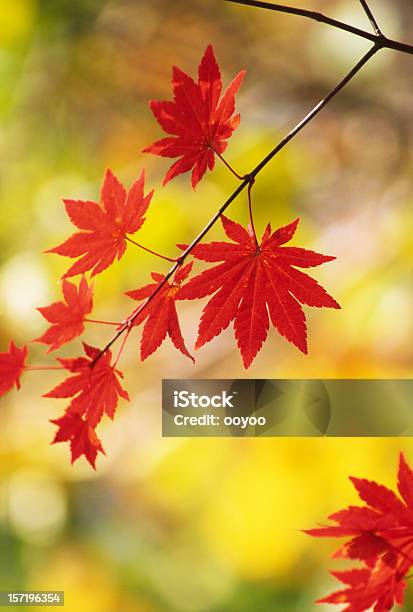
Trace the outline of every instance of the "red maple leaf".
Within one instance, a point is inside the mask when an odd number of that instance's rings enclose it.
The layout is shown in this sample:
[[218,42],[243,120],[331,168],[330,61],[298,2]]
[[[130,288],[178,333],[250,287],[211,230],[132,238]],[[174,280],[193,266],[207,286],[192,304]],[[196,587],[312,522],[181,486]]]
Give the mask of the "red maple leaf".
[[94,469],[98,452],[105,453],[93,427],[77,413],[69,410],[62,417],[50,421],[59,427],[52,444],[69,441],[71,450],[71,460],[72,464],[83,454]]
[[[156,351],[168,335],[176,348],[193,361],[195,361],[186,348],[182,335],[175,304],[181,284],[188,276],[192,268],[192,263],[178,269],[174,276],[172,283],[166,282],[145,309],[132,321],[135,326],[146,320],[143,330],[140,347],[140,355],[142,361]],[[138,289],[127,292],[126,295],[138,301],[144,300],[153,294],[164,281],[165,276],[157,273],[150,274],[155,282]],[[132,318],[140,307],[131,314]]]
[[270,320],[282,336],[297,346],[303,353],[307,353],[307,332],[305,315],[300,303],[315,307],[340,308],[337,302],[312,278],[297,269],[318,266],[335,258],[301,248],[281,246],[291,240],[296,230],[299,219],[273,232],[269,224],[258,247],[251,232],[222,215],[221,219],[225,233],[234,242],[215,242],[196,246],[191,254],[198,259],[209,262],[223,262],[191,279],[177,294],[177,299],[194,299],[214,294],[203,311],[199,327],[196,348],[200,347],[221,333],[233,320],[235,335],[245,368],[249,367],[267,337]]
[[52,324],[43,335],[34,341],[49,345],[48,353],[58,348],[82,334],[84,330],[84,322],[87,314],[91,312],[93,308],[93,286],[88,284],[84,276],[82,276],[78,288],[72,283],[63,278],[62,289],[64,301],[55,302],[45,307],[41,307],[37,308],[44,318]]
[[317,603],[347,604],[346,612],[362,612],[372,609],[376,612],[386,612],[392,609],[395,603],[403,604],[403,597],[406,584],[405,578],[413,563],[413,472],[401,453],[399,466],[398,483],[399,497],[391,490],[375,482],[356,478],[351,479],[361,499],[365,502],[365,506],[351,506],[334,514],[328,518],[336,524],[305,531],[310,535],[316,537],[345,537],[350,539],[334,554],[334,558],[343,558],[362,561],[365,567],[342,572],[331,572],[334,576],[348,587],[322,599]]
[[335,604],[339,605],[348,604],[342,611],[351,612],[362,612],[370,610],[377,612],[387,612],[393,608],[394,604],[403,605],[406,583],[402,578],[405,574],[400,574],[396,569],[398,561],[396,555],[389,554],[387,559],[379,560],[372,568],[368,567],[346,571],[331,572],[333,576],[348,587],[316,601],[321,604]]
[[104,414],[113,419],[118,402],[119,395],[129,401],[129,396],[120,384],[119,379],[124,375],[111,365],[112,355],[109,349],[95,362],[100,354],[100,350],[83,343],[84,349],[87,356],[74,359],[58,359],[64,368],[73,374],[44,396],[50,398],[72,398],[67,411],[85,417],[90,427],[95,428]]
[[240,115],[235,113],[235,96],[245,76],[245,71],[239,72],[221,98],[222,82],[219,67],[215,58],[213,47],[209,44],[200,63],[197,83],[188,75],[178,68],[174,66],[172,77],[173,101],[152,101],[150,105],[152,112],[164,131],[172,136],[160,140],[143,150],[160,156],[180,159],[171,166],[164,179],[164,185],[177,176],[192,170],[192,184],[194,189],[208,168],[213,170],[215,162],[215,153],[223,154],[227,146],[227,140],[238,126],[240,121]]
[[144,215],[148,208],[154,192],[144,195],[145,172],[143,171],[138,179],[127,192],[123,186],[109,169],[106,172],[101,191],[101,204],[89,201],[64,200],[66,211],[72,222],[82,232],[77,232],[62,244],[46,252],[74,258],[80,257],[63,276],[68,277],[92,270],[92,276],[101,272],[111,265],[116,258],[120,260],[126,249],[126,242],[127,234],[132,234],[139,230],[145,220]]
[[15,385],[18,390],[20,387],[20,378],[23,373],[25,368],[25,364],[28,354],[28,350],[26,346],[20,349],[11,341],[9,345],[9,350],[5,352],[0,352],[0,396],[1,396],[11,389]]

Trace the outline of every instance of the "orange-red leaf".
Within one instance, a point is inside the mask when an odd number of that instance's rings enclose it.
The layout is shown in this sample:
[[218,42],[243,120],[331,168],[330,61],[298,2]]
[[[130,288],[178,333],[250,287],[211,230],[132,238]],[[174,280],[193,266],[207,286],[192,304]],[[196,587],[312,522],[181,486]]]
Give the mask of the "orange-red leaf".
[[173,67],[172,84],[174,101],[152,101],[150,105],[153,114],[164,131],[172,136],[162,139],[143,150],[163,157],[179,158],[168,171],[164,179],[164,185],[178,175],[192,170],[192,184],[194,189],[208,169],[213,170],[215,162],[215,153],[223,154],[227,146],[227,141],[239,124],[239,114],[235,114],[235,96],[245,76],[245,70],[238,74],[221,97],[222,87],[221,76],[212,45],[209,44],[199,66],[197,82],[177,67]]
[[50,421],[59,427],[52,444],[70,441],[71,457],[72,464],[83,454],[94,470],[98,452],[104,453],[101,443],[95,432],[94,428],[90,426],[89,422],[81,417],[78,413],[67,411],[62,417]]
[[20,349],[11,341],[9,345],[9,350],[5,352],[0,352],[0,396],[4,394],[15,386],[18,390],[20,387],[20,378],[24,371],[26,360],[28,355],[28,351],[26,346]]
[[127,192],[120,182],[111,171],[107,169],[101,191],[101,202],[64,200],[66,211],[73,224],[82,231],[75,233],[62,244],[47,251],[71,258],[79,258],[69,269],[63,277],[68,277],[83,273],[91,270],[92,277],[101,272],[111,265],[115,259],[121,259],[126,249],[126,238],[128,234],[132,234],[139,230],[145,219],[145,215],[153,195],[153,191],[144,195],[145,171]]
[[122,387],[118,379],[124,376],[111,365],[112,355],[110,349],[95,362],[100,354],[100,350],[83,343],[84,349],[87,356],[74,359],[58,359],[65,369],[73,374],[44,396],[51,398],[72,398],[68,408],[70,412],[85,417],[91,427],[95,428],[104,414],[113,419],[118,402],[119,396],[129,401],[129,395]]
[[[140,347],[140,356],[142,361],[156,351],[168,335],[176,348],[193,361],[195,361],[187,349],[182,336],[175,304],[181,283],[186,279],[192,268],[192,263],[177,269],[172,283],[165,281],[165,276],[152,272],[152,277],[155,282],[125,294],[138,301],[148,298],[158,289],[158,293],[134,320],[134,326],[146,321],[143,329]],[[139,311],[140,307],[131,314],[131,318]]]
[[34,341],[49,345],[49,353],[82,334],[84,330],[84,322],[87,314],[91,312],[93,308],[93,286],[88,284],[84,276],[82,276],[78,288],[72,283],[63,278],[62,289],[64,301],[55,302],[45,307],[39,307],[38,310],[42,315],[51,325],[43,335]]
[[272,233],[268,225],[258,248],[252,234],[239,224],[221,215],[224,232],[232,242],[215,242],[197,245],[192,252],[194,257],[207,262],[222,262],[194,277],[178,291],[177,299],[193,299],[213,295],[203,311],[199,327],[196,349],[218,336],[233,321],[235,335],[244,365],[248,369],[267,337],[270,321],[283,337],[297,346],[303,353],[307,353],[307,333],[305,315],[301,305],[340,309],[338,303],[311,277],[296,269],[318,266],[335,258],[301,248],[281,246],[293,238],[299,219]]
[[372,568],[354,569],[350,571],[332,572],[332,575],[348,587],[317,601],[321,604],[329,604],[346,605],[342,612],[366,612],[372,610],[376,612],[390,612],[395,604],[402,605],[407,584],[402,578],[398,577],[391,565],[381,560]]

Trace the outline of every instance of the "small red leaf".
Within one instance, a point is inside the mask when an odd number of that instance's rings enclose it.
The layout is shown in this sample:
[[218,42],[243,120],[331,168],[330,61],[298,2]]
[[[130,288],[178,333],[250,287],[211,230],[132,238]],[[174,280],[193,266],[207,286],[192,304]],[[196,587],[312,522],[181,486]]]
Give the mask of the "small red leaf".
[[239,115],[235,115],[235,96],[245,76],[245,71],[239,73],[230,85],[220,100],[222,88],[221,74],[215,58],[213,47],[209,44],[200,63],[197,83],[189,76],[178,68],[174,66],[172,80],[174,101],[152,101],[150,105],[152,112],[163,130],[172,136],[159,140],[143,151],[164,157],[179,158],[168,171],[164,179],[164,185],[178,175],[192,170],[192,184],[194,189],[208,169],[213,170],[215,162],[215,152],[220,154],[224,152],[227,146],[227,141],[239,124]]
[[136,309],[129,318],[135,317],[133,323],[135,327],[146,320],[143,330],[140,347],[140,355],[142,362],[157,350],[168,335],[176,348],[194,362],[193,357],[186,348],[180,327],[175,303],[178,298],[180,285],[188,276],[192,268],[193,262],[177,269],[172,283],[164,282],[165,277],[152,272],[152,277],[156,282],[126,293],[131,298],[139,301],[149,297],[158,289],[158,293],[154,297],[142,311],[142,314],[135,314],[140,311],[141,306]]
[[71,460],[72,464],[82,455],[84,455],[92,467],[96,470],[95,463],[98,452],[105,453],[93,427],[91,427],[88,421],[83,419],[78,413],[67,411],[62,417],[51,421],[51,422],[59,427],[52,444],[69,441],[70,442],[71,454]]
[[78,287],[63,278],[62,287],[64,301],[55,302],[48,306],[38,308],[39,311],[46,320],[52,324],[44,334],[34,341],[49,345],[49,353],[82,334],[84,330],[84,322],[87,314],[91,312],[93,308],[93,286],[88,284],[83,275]]
[[63,277],[68,277],[84,273],[90,270],[92,276],[101,272],[111,265],[115,259],[121,259],[126,249],[126,237],[140,229],[145,219],[144,217],[153,195],[153,191],[146,195],[144,193],[145,175],[144,170],[128,192],[110,170],[107,169],[101,191],[101,203],[85,201],[64,200],[67,213],[73,224],[82,231],[76,233],[60,245],[47,251],[71,258],[79,258],[69,269]]
[[112,355],[110,349],[94,363],[99,354],[99,350],[84,344],[84,349],[89,358],[68,359],[59,359],[60,363],[69,371],[74,374],[52,389],[45,397],[52,398],[72,398],[68,408],[70,412],[85,417],[91,427],[95,428],[104,414],[113,419],[119,396],[127,400],[130,398],[127,393],[121,386],[119,380],[123,375],[111,365]]
[[5,352],[0,352],[0,397],[15,386],[18,390],[20,387],[20,378],[24,371],[26,361],[28,354],[28,350],[26,346],[20,349],[11,341],[9,345],[9,350]]

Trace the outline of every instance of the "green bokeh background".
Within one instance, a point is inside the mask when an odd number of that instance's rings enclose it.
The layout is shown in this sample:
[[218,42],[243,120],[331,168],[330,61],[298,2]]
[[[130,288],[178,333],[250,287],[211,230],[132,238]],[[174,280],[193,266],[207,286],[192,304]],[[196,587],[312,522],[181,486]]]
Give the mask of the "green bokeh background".
[[[413,461],[413,445],[409,439],[342,440],[322,439],[160,439],[161,378],[287,378],[410,378],[413,366],[413,234],[412,185],[413,66],[411,57],[383,51],[357,78],[260,176],[254,191],[257,225],[261,230],[269,219],[274,226],[302,217],[295,243],[338,256],[314,274],[343,305],[343,311],[308,311],[310,355],[306,358],[274,332],[246,375],[230,330],[200,351],[195,367],[167,343],[143,365],[138,360],[138,336],[131,336],[121,363],[132,402],[120,405],[115,422],[104,423],[100,431],[107,456],[99,458],[96,474],[83,460],[70,467],[67,445],[49,446],[54,429],[48,421],[63,413],[64,402],[40,398],[61,378],[55,373],[26,373],[23,388],[0,400],[0,589],[64,589],[69,612],[300,612],[315,609],[314,599],[329,591],[335,582],[327,574],[334,543],[313,541],[300,532],[339,507],[356,501],[346,475],[361,475],[393,485],[399,449]],[[239,172],[247,172],[348,70],[367,48],[366,43],[306,20],[208,0],[0,0],[0,343],[3,351],[12,336],[20,345],[40,335],[46,327],[35,307],[59,298],[59,278],[69,262],[41,252],[65,239],[73,231],[60,200],[64,197],[96,199],[105,168],[110,167],[129,185],[145,165],[149,184],[158,188],[139,240],[166,253],[175,254],[175,243],[191,240],[235,187],[237,181],[221,166],[192,192],[186,175],[162,189],[160,184],[168,163],[139,152],[161,134],[148,109],[148,99],[169,98],[171,64],[193,73],[207,44],[213,42],[226,82],[244,66],[249,71],[237,103],[243,118],[226,155]],[[133,306],[122,293],[147,282],[150,270],[163,272],[168,266],[131,247],[122,261],[97,278],[94,318],[121,320]],[[413,12],[407,1],[371,1],[388,35],[408,40],[413,28]],[[314,0],[290,3],[317,9],[365,28],[370,27],[357,1]],[[180,307],[184,336],[193,347],[201,303]],[[85,337],[90,344],[103,345],[111,330],[89,326]],[[233,218],[246,222],[245,194],[230,207]],[[31,362],[49,364],[42,346],[31,344]],[[77,355],[81,343],[75,342],[60,354]],[[210,237],[223,235],[217,227]]]

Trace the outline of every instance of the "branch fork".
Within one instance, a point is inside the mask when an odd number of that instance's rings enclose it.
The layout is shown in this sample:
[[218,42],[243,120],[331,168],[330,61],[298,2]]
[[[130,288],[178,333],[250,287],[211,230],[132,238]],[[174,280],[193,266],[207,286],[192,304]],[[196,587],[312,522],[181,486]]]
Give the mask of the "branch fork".
[[335,86],[326,96],[317,103],[267,155],[253,170],[243,176],[235,171],[225,158],[210,145],[210,147],[229,170],[241,182],[198,235],[178,258],[167,257],[154,252],[138,244],[142,248],[163,259],[173,263],[163,280],[154,291],[134,314],[124,322],[116,334],[107,344],[91,365],[93,366],[117,340],[126,331],[128,336],[135,320],[150,303],[188,257],[235,199],[247,188],[250,222],[258,249],[259,247],[253,220],[251,192],[257,176],[268,163],[315,118],[345,87],[373,57],[381,49],[391,49],[406,54],[413,55],[413,45],[404,43],[388,38],[382,31],[366,0],[359,0],[373,28],[373,33],[364,30],[314,11],[260,0],[224,0],[227,2],[299,16],[316,21],[347,32],[360,38],[370,41],[373,45],[354,66]]

